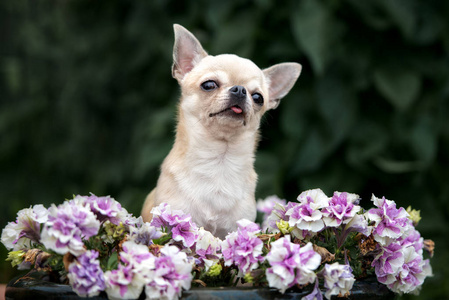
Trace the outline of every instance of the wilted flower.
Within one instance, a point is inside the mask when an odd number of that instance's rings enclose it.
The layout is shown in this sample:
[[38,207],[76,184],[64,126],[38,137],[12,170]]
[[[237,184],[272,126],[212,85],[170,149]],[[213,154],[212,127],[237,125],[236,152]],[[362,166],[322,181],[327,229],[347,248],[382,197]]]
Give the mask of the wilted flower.
[[359,201],[359,195],[344,192],[342,193],[338,192],[334,192],[333,196],[330,200],[328,206],[322,209],[323,216],[323,220],[326,226],[331,227],[337,227],[341,225],[341,224],[345,224],[352,220],[352,219],[361,209],[361,207],[357,205]]
[[199,262],[197,263],[200,265],[205,265],[205,271],[208,271],[210,267],[218,262],[221,257],[221,245],[222,241],[218,238],[213,236],[210,232],[205,230],[201,227],[198,232],[199,233],[198,238],[194,247],[195,249],[196,256]]
[[47,220],[48,216],[48,210],[44,206],[39,204],[29,208],[20,210],[17,217],[16,221],[8,223],[6,227],[2,230],[1,240],[5,247],[10,250],[19,250],[23,248],[31,248],[31,243],[38,243],[40,239],[40,224],[44,224]]
[[67,277],[68,277],[70,284],[75,292],[82,297],[92,297],[97,295],[106,288],[105,284],[104,275],[99,263],[98,259],[99,253],[93,250],[90,250],[77,257],[77,259],[69,265]]
[[355,281],[354,277],[352,273],[349,265],[342,265],[338,263],[330,264],[326,264],[322,272],[324,279],[324,285],[327,290],[324,296],[330,300],[332,295],[339,295],[343,296],[350,293],[349,292],[352,288]]
[[382,198],[378,198],[373,195],[372,200],[377,208],[370,209],[367,213],[368,218],[375,222],[373,231],[372,233],[376,241],[382,245],[386,245],[401,236],[410,224],[409,225],[408,215],[404,208],[396,209],[396,202]]
[[76,198],[70,201],[67,201],[58,206],[52,205],[49,209],[48,221],[46,222],[42,232],[41,241],[43,245],[59,254],[65,254],[69,252],[76,256],[80,255],[85,251],[84,246],[83,239],[87,239],[97,234],[100,227],[100,223],[90,209],[90,208],[86,203],[79,199]]
[[239,269],[239,277],[254,269],[257,268],[259,262],[263,260],[262,254],[263,242],[255,235],[261,231],[258,225],[245,219],[243,219],[237,222],[238,230],[227,235],[225,239],[222,243],[222,251],[226,267],[235,264]]
[[174,246],[165,245],[161,250],[161,256],[155,258],[155,266],[149,272],[147,278],[148,280],[145,289],[147,299],[176,299],[182,295],[182,289],[188,290],[190,288],[192,277],[191,273],[192,269],[192,264],[188,262],[187,255]]

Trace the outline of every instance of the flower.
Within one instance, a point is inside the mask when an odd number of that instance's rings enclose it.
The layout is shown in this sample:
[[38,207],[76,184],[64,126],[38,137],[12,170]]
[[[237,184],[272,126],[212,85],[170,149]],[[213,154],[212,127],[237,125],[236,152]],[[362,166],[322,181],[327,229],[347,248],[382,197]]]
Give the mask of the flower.
[[300,245],[298,244],[291,243],[289,234],[284,237],[277,240],[271,244],[271,249],[265,259],[270,263],[271,267],[266,270],[266,276],[270,287],[274,287],[280,290],[281,293],[284,293],[286,289],[296,284],[296,270],[300,264],[300,257],[299,253]]
[[154,256],[149,252],[149,248],[147,246],[138,244],[132,241],[127,241],[122,244],[123,251],[120,254],[120,261],[127,266],[131,266],[134,273],[140,274],[144,274],[148,270],[154,267]]
[[361,207],[357,205],[359,201],[359,196],[355,194],[335,192],[333,196],[329,202],[329,206],[322,209],[323,216],[323,220],[326,226],[331,227],[337,227],[341,225],[349,222],[361,209]]
[[222,243],[222,252],[226,267],[235,264],[239,269],[239,275],[240,277],[252,270],[257,268],[259,262],[263,260],[262,252],[263,242],[255,235],[261,231],[258,225],[245,219],[237,221],[238,230],[227,235],[225,239]]
[[421,219],[420,212],[420,210],[411,209],[413,208],[410,206],[408,206],[406,210],[409,215],[409,218],[412,222],[414,226],[418,226],[417,225]]
[[357,232],[361,233],[366,236],[370,236],[370,235],[372,231],[372,227],[368,226],[368,222],[365,216],[365,214],[357,214],[351,219],[349,221],[344,228],[344,231],[348,232]]
[[[290,217],[286,216],[286,211],[293,207],[293,206],[297,204],[293,202],[289,202],[285,205],[284,205],[280,202],[276,202],[271,212],[266,219],[263,224],[263,228],[265,232],[268,228],[268,230],[274,232],[279,232],[280,230],[278,227],[278,223],[282,221],[284,221],[288,222],[289,218]],[[285,223],[280,223],[283,224]]]
[[12,268],[13,267],[20,265],[23,262],[25,253],[23,250],[16,250],[18,251],[13,251],[9,252],[7,257],[6,261],[11,261]]
[[151,212],[153,214],[153,218],[150,225],[157,227],[164,228],[171,231],[173,240],[180,242],[184,245],[183,246],[188,248],[192,246],[195,242],[198,236],[198,229],[197,224],[193,223],[192,219],[190,215],[186,214],[179,210],[171,210],[170,206],[166,203],[163,203],[158,206],[153,208]]
[[134,241],[136,244],[140,244],[144,245],[149,246],[153,244],[153,240],[161,238],[164,234],[165,233],[162,233],[160,229],[153,226],[149,223],[145,223],[140,226],[141,227],[129,226],[129,234],[128,238],[130,241]]
[[324,285],[327,290],[324,296],[330,300],[332,295],[339,295],[343,296],[347,295],[352,288],[355,281],[354,277],[352,273],[349,265],[342,265],[337,262],[330,265],[326,264],[323,270]]
[[140,274],[136,274],[133,270],[131,265],[126,266],[121,264],[119,264],[117,269],[105,272],[104,274],[106,287],[105,290],[109,299],[138,299],[143,290],[146,280],[146,278]]
[[31,243],[38,243],[40,239],[40,224],[44,224],[47,220],[48,216],[48,210],[44,206],[39,204],[29,208],[20,210],[18,213],[16,221],[8,223],[6,227],[2,230],[1,240],[5,247],[10,250],[19,250],[25,248],[32,248]]
[[74,198],[73,200],[67,201],[58,206],[52,205],[49,209],[48,221],[46,222],[41,235],[41,241],[43,245],[59,254],[63,255],[69,252],[76,256],[80,255],[85,251],[84,246],[83,239],[87,239],[97,234],[100,227],[100,223],[86,202],[79,198]]
[[90,206],[92,212],[96,215],[98,220],[103,223],[107,220],[113,224],[118,225],[126,220],[129,215],[126,209],[122,208],[121,204],[114,199],[109,196],[99,197],[93,194],[88,197],[78,196],[75,198],[84,198],[83,200],[87,202]]
[[402,246],[398,243],[391,243],[385,247],[381,247],[381,253],[376,256],[371,265],[375,268],[376,275],[380,283],[388,284],[394,281],[394,275],[399,272],[404,262],[404,259],[402,251]]
[[190,288],[192,277],[191,273],[192,269],[192,265],[188,260],[186,254],[182,252],[175,246],[166,245],[161,250],[161,256],[155,258],[155,265],[149,272],[147,276],[147,282],[145,289],[147,299],[176,299],[182,295],[182,289],[188,290]]
[[69,265],[68,272],[67,276],[71,285],[73,290],[81,297],[91,297],[99,295],[100,292],[104,290],[106,286],[103,272],[100,266],[98,259],[99,253],[93,250],[90,250],[85,252],[81,255],[73,262]]
[[367,213],[369,219],[375,222],[373,231],[372,233],[376,241],[382,245],[386,245],[401,236],[410,224],[408,221],[408,215],[404,208],[397,209],[395,201],[388,200],[384,197],[380,199],[373,195],[372,200],[377,208],[370,209]]
[[207,272],[207,276],[214,277],[215,277],[221,274],[222,268],[221,264],[217,263],[216,263],[209,268]]
[[269,196],[263,200],[259,199],[257,202],[257,211],[263,213],[268,216],[272,211],[277,203],[278,203],[284,206],[286,205],[286,201],[285,199],[281,199],[277,196],[275,195],[271,195],[273,196]]
[[296,278],[297,284],[304,285],[308,283],[312,283],[315,279],[316,275],[314,271],[320,266],[321,261],[321,257],[318,253],[313,250],[313,246],[310,242],[303,246],[299,249],[300,261],[300,266],[297,273]]
[[284,206],[286,205],[286,200],[280,198],[274,195],[266,198],[264,200],[260,199],[257,202],[257,211],[261,213],[263,213],[262,230],[265,232],[269,227],[269,223],[268,219],[276,205],[277,204]]
[[211,266],[217,263],[222,256],[221,253],[221,245],[222,241],[218,238],[213,236],[210,232],[205,230],[201,227],[198,232],[198,238],[194,247],[195,249],[196,256],[198,260],[198,265],[205,265],[205,271],[207,272]]
[[410,293],[417,294],[419,291],[426,277],[432,276],[432,270],[430,265],[429,260],[423,260],[422,255],[416,253],[414,247],[409,246],[402,250],[404,262],[399,271],[394,275],[389,276],[387,285],[393,292],[401,294],[406,293]]
[[295,227],[300,230],[304,230],[316,233],[322,230],[325,225],[323,219],[323,215],[320,209],[327,207],[329,203],[328,197],[319,189],[309,190],[302,193],[298,196],[299,204],[295,205],[286,212],[286,216],[289,216],[289,224],[291,227]]

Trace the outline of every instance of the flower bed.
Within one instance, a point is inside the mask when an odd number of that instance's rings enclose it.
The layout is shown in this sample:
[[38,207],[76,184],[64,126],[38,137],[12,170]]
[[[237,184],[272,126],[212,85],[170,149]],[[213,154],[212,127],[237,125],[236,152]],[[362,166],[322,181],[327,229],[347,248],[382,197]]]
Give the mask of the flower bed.
[[193,223],[190,216],[163,204],[153,209],[153,221],[146,223],[128,213],[120,204],[110,197],[78,196],[58,206],[54,205],[47,209],[40,205],[19,211],[17,220],[8,224],[3,230],[1,241],[11,251],[7,258],[18,268],[44,272],[55,282],[68,283],[76,294],[82,297],[95,297],[104,291],[109,299],[138,299],[143,293],[147,299],[173,299],[195,291],[192,287],[234,287],[242,283],[260,288],[273,288],[282,293],[307,293],[306,299],[330,299],[332,295],[351,296],[355,281],[362,282],[367,278],[374,277],[394,293],[417,293],[427,276],[431,275],[431,268],[423,250],[433,254],[432,241],[424,241],[415,227],[418,221],[415,211],[397,208],[393,201],[373,196],[372,200],[375,207],[365,212],[359,205],[359,197],[355,194],[335,192],[331,198],[318,189],[303,192],[298,197],[298,202],[288,202],[273,196],[258,202],[258,209],[265,214],[262,226],[247,220],[238,221],[238,229],[228,234],[223,241]]

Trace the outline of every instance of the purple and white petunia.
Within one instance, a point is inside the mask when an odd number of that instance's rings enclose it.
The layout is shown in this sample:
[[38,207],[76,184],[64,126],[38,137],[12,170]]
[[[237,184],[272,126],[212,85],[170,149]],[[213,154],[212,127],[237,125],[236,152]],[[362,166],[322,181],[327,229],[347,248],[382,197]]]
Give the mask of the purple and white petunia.
[[132,241],[127,241],[122,244],[122,252],[120,252],[120,260],[124,265],[132,267],[134,273],[143,274],[148,270],[154,267],[155,262],[154,261],[154,256],[149,252],[149,248],[147,246],[138,244]]
[[321,231],[325,226],[323,219],[323,214],[320,210],[329,206],[329,198],[323,193],[321,189],[315,189],[313,190],[309,190],[302,193],[298,196],[299,203],[295,205],[286,212],[286,214],[289,218],[289,225],[298,229],[308,231],[314,233]]
[[329,200],[329,205],[321,210],[323,217],[324,222],[327,227],[337,227],[342,224],[346,224],[362,209],[358,204],[360,199],[358,195],[344,192],[334,192],[333,197]]
[[48,218],[48,210],[44,206],[39,204],[29,208],[20,210],[17,215],[17,218],[15,222],[9,222],[2,232],[1,241],[8,250],[16,251],[25,248],[31,248],[31,243],[38,243],[40,239],[40,225],[45,223]]
[[237,221],[238,230],[227,235],[221,246],[224,260],[226,266],[236,265],[239,270],[239,277],[241,277],[248,272],[257,268],[260,262],[264,259],[262,255],[263,242],[256,236],[260,231],[260,227],[255,223],[245,219]]
[[372,200],[377,208],[373,208],[368,211],[367,215],[370,220],[375,222],[372,234],[377,242],[384,246],[401,237],[411,224],[408,218],[408,214],[403,207],[396,209],[396,202],[382,198],[378,198],[373,195]]
[[150,225],[160,228],[171,231],[173,240],[182,243],[184,247],[188,248],[193,246],[198,236],[198,229],[197,225],[193,222],[190,215],[186,214],[179,210],[171,210],[170,206],[166,203],[163,203],[158,206],[153,208],[151,212],[153,214],[153,218]]
[[122,221],[123,225],[127,219],[130,215],[127,210],[123,208],[119,202],[109,196],[99,197],[93,194],[89,196],[76,196],[81,198],[85,198],[85,201],[89,204],[92,211],[97,217],[100,222],[110,221],[113,225],[119,225]]
[[153,226],[149,223],[147,222],[140,225],[142,226],[137,227],[133,226],[129,226],[129,232],[128,239],[131,241],[135,242],[137,244],[141,244],[147,246],[149,246],[153,244],[153,240],[161,238],[164,234],[160,229]]
[[197,259],[197,265],[204,266],[206,273],[211,266],[217,263],[222,256],[221,251],[221,245],[222,241],[218,238],[213,236],[210,232],[205,230],[201,227],[198,232],[199,233],[198,238],[194,246],[194,251],[196,254],[195,258]]
[[73,200],[67,201],[58,206],[52,205],[48,210],[49,214],[41,235],[41,241],[44,246],[58,253],[63,255],[69,252],[74,255],[77,256],[85,252],[83,239],[87,239],[97,234],[100,227],[100,223],[86,202],[78,198],[74,198]]
[[69,265],[67,277],[72,288],[80,297],[92,297],[97,295],[106,288],[104,276],[103,272],[100,266],[100,263],[98,259],[99,253],[94,250],[89,250],[79,256]]
[[300,264],[300,245],[292,243],[290,239],[290,235],[286,235],[286,236],[277,240],[271,244],[271,249],[265,259],[270,263],[271,267],[266,270],[266,276],[269,286],[279,289],[281,293],[284,293],[286,289],[290,288],[296,284],[296,271]]
[[263,230],[266,231],[267,229],[271,232],[275,233],[280,231],[278,227],[278,225],[281,221],[288,222],[289,218],[286,214],[287,211],[291,208],[297,204],[294,202],[289,202],[285,205],[280,202],[275,202],[273,208],[268,216],[264,222],[263,226]]
[[106,271],[104,275],[106,287],[105,290],[109,299],[115,300],[116,299],[138,299],[142,292],[146,282],[146,278],[141,274],[136,274],[133,270],[131,265],[126,266],[119,263],[118,268],[110,271]]
[[316,277],[315,270],[320,266],[321,262],[321,257],[318,253],[313,250],[313,246],[310,242],[305,245],[301,247],[299,252],[300,258],[300,266],[297,273],[296,279],[298,284],[303,285],[310,283],[314,281]]
[[304,284],[313,282],[316,276],[314,270],[320,265],[321,259],[320,255],[314,251],[310,243],[303,247],[298,244],[292,243],[288,234],[284,237],[279,239],[271,244],[271,249],[266,258],[271,267],[266,270],[266,276],[269,286],[279,289],[282,294],[285,290],[297,284]]
[[155,263],[154,268],[150,269],[147,275],[147,282],[145,286],[145,291],[147,299],[178,299],[181,295],[183,289],[187,290],[190,289],[192,278],[191,272],[192,270],[192,265],[189,261],[186,254],[182,252],[175,246],[166,245],[161,250],[161,256],[155,258]]
[[344,296],[349,293],[353,286],[355,279],[352,273],[349,265],[342,265],[337,262],[330,265],[326,264],[322,272],[324,279],[324,287],[326,288],[325,297],[330,300],[332,295],[339,295]]
[[264,233],[268,228],[269,230],[269,223],[268,219],[274,209],[276,204],[281,204],[279,205],[284,206],[286,205],[286,201],[285,199],[281,199],[278,197],[274,195],[270,196],[269,196],[264,199],[259,199],[257,202],[257,211],[263,213],[262,231],[263,229]]

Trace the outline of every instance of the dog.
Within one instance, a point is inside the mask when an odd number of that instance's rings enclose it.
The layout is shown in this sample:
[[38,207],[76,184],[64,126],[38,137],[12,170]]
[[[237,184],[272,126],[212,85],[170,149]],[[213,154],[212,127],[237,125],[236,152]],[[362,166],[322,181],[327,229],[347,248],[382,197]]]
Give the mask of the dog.
[[256,217],[255,191],[257,179],[257,175],[254,169],[255,152],[258,142],[260,119],[266,111],[276,108],[281,100],[292,88],[301,72],[301,65],[297,63],[281,63],[262,70],[250,60],[231,54],[225,54],[214,56],[208,55],[194,35],[182,26],[175,24],[172,75],[178,82],[181,88],[181,97],[178,108],[176,135],[173,147],[161,166],[161,172],[156,186],[146,198],[141,214],[144,221],[150,221],[152,208],[166,202],[173,209],[181,210],[191,215],[194,223],[222,239],[229,233],[237,229],[237,221],[244,218],[253,221]]

